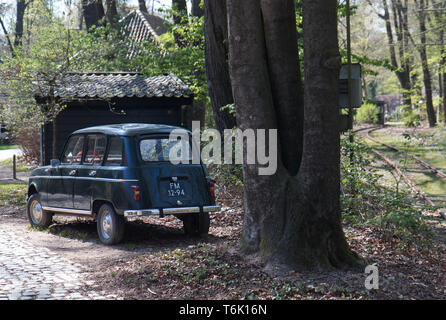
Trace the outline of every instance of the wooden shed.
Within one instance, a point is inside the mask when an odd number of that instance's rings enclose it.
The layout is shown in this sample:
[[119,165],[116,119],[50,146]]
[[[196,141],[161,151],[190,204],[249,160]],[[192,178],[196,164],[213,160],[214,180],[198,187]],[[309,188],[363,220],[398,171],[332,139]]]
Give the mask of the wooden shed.
[[[188,127],[191,119],[187,119],[187,107],[193,103],[193,94],[185,84],[177,77],[171,74],[151,77],[146,77],[134,72],[92,72],[88,73],[69,73],[59,80],[54,88],[54,99],[66,107],[56,116],[55,120],[46,124],[41,127],[41,165],[48,165],[53,156],[53,131],[56,127],[56,154],[60,155],[67,137],[75,130],[96,125],[124,123],[132,122],[165,124]],[[49,100],[49,88],[36,92],[36,101],[43,106]]]

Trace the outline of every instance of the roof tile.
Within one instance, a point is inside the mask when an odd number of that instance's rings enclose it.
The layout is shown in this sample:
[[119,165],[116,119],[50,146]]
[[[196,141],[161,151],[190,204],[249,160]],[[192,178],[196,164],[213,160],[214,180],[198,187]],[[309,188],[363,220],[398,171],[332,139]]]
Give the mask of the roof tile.
[[[64,100],[74,100],[82,98],[109,99],[115,97],[166,97],[189,98],[193,95],[189,88],[177,77],[172,74],[162,75],[150,77],[146,77],[138,73],[114,72],[107,72],[93,73],[67,73],[64,78],[59,80],[55,89],[55,97]],[[35,94],[43,98],[48,95],[48,87],[45,87]]]

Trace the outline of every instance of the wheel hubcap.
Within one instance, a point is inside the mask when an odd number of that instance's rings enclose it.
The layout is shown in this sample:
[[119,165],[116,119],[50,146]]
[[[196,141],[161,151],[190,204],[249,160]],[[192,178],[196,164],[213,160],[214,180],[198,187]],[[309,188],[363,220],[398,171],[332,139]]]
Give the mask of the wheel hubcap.
[[102,226],[102,234],[104,238],[109,239],[111,235],[112,231],[112,220],[110,212],[107,211],[104,215],[103,215],[101,224]]
[[33,201],[31,205],[31,217],[33,222],[37,224],[41,222],[42,218],[43,210],[41,204],[37,201]]

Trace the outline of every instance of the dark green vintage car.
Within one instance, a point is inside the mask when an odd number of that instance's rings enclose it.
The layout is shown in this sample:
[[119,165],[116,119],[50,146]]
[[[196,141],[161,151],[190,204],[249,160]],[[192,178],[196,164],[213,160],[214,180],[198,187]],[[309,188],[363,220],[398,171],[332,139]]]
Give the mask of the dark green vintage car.
[[[179,163],[171,162],[169,156],[173,148],[179,144],[182,139],[171,139],[172,130],[181,130],[193,144],[190,131],[167,125],[129,123],[127,124],[107,125],[87,128],[75,131],[68,139],[60,158],[52,160],[50,165],[34,169],[29,178],[27,213],[31,225],[45,227],[51,223],[54,214],[86,216],[93,217],[97,222],[97,229],[100,240],[106,244],[117,244],[123,239],[125,220],[154,215],[161,216],[174,215],[183,221],[184,231],[189,234],[207,234],[209,229],[209,212],[218,211],[220,207],[215,204],[214,185],[201,161],[197,164],[185,161]],[[189,152],[184,152],[184,156],[190,157]]]

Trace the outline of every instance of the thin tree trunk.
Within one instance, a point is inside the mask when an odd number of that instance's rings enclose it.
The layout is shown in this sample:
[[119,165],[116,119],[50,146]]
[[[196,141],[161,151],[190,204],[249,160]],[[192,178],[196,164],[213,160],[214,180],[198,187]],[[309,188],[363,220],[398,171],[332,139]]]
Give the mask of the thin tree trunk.
[[443,48],[442,51],[442,56],[441,63],[442,67],[441,71],[442,75],[443,93],[443,117],[445,125],[446,123],[446,53]]
[[[273,94],[273,102],[275,106],[279,131],[280,142],[284,147],[281,152],[284,166],[287,168],[291,175],[296,175],[299,167],[302,154],[303,124],[303,85],[301,79],[299,57],[296,53],[298,51],[295,12],[294,4],[290,1],[281,1],[279,6],[275,0],[261,0],[261,5],[263,17],[266,51],[271,84],[271,90]],[[284,21],[277,24],[277,20]]]
[[98,25],[100,20],[104,18],[105,14],[102,2],[102,0],[82,0],[82,9],[85,20],[86,27],[88,31],[92,29],[90,28]]
[[214,120],[216,128],[222,133],[224,129],[232,129],[236,124],[235,117],[226,109],[222,110],[221,108],[227,105],[233,104],[232,88],[229,74],[228,59],[228,50],[227,43],[228,39],[227,30],[226,0],[207,0],[204,2],[205,44],[205,63],[208,89],[212,107]]
[[418,17],[419,21],[420,44],[417,48],[419,52],[422,66],[423,74],[423,81],[425,89],[425,95],[427,116],[428,116],[429,127],[434,127],[436,123],[436,117],[432,99],[432,91],[431,76],[430,72],[427,58],[426,45],[426,15],[424,10],[425,6],[424,0],[419,0],[419,9],[420,9]]
[[112,28],[113,28],[116,26],[116,22],[117,22],[119,18],[118,16],[116,4],[116,0],[106,0],[106,9],[107,7],[106,16],[107,22],[109,23]]
[[[192,110],[192,114],[193,120],[198,120],[203,125],[205,124],[206,116],[206,106],[204,102],[203,101],[195,100],[193,104]],[[199,18],[203,16],[203,11],[199,10],[200,9],[198,6],[200,2],[200,0],[197,1],[192,1],[192,7],[191,12],[192,16]],[[194,73],[196,77],[201,78],[203,77],[203,73],[202,70],[195,70]],[[200,45],[200,43],[196,44],[189,44],[193,46],[197,45]]]
[[191,14],[194,16],[201,17],[204,15],[204,11],[200,6],[200,5],[202,1],[200,0],[191,0]]
[[4,33],[5,37],[7,40],[8,46],[10,50],[12,57],[16,56],[15,55],[14,48],[11,42],[9,35],[1,17],[0,18],[0,24]]
[[17,47],[22,45],[23,32],[24,18],[25,12],[27,5],[26,1],[24,0],[17,0],[16,3],[16,20],[15,31],[14,48],[18,48]]
[[[172,9],[174,10],[173,19],[175,25],[178,26],[183,24],[182,20],[184,16],[187,16],[187,9],[186,0],[172,0]],[[181,47],[185,45],[184,40],[182,39],[180,34],[176,32],[174,32],[174,36],[175,42],[179,47]]]
[[[442,27],[438,33],[438,42],[440,45],[440,50],[439,73],[439,78],[440,96],[442,99],[442,107],[440,104],[439,106],[443,111],[443,123],[446,124],[446,51],[444,45],[444,30]],[[444,21],[442,13],[439,11],[434,11],[435,23],[441,25]],[[439,9],[446,9],[446,7],[443,3],[441,6],[437,7]]]
[[146,5],[145,0],[138,0],[139,8],[139,10],[143,12],[148,14],[148,11]]
[[[392,10],[392,15],[394,27],[397,38],[396,44],[393,37],[392,20],[391,22],[390,9],[387,0],[382,0],[384,14],[378,16],[385,21],[389,50],[390,61],[393,67],[403,70],[395,72],[402,88],[403,104],[408,106],[412,106],[411,95],[411,91],[410,70],[405,53],[407,49],[407,36],[405,20],[405,16],[407,16],[407,11],[404,10],[400,0],[391,0]],[[396,52],[398,48],[398,59]]]

